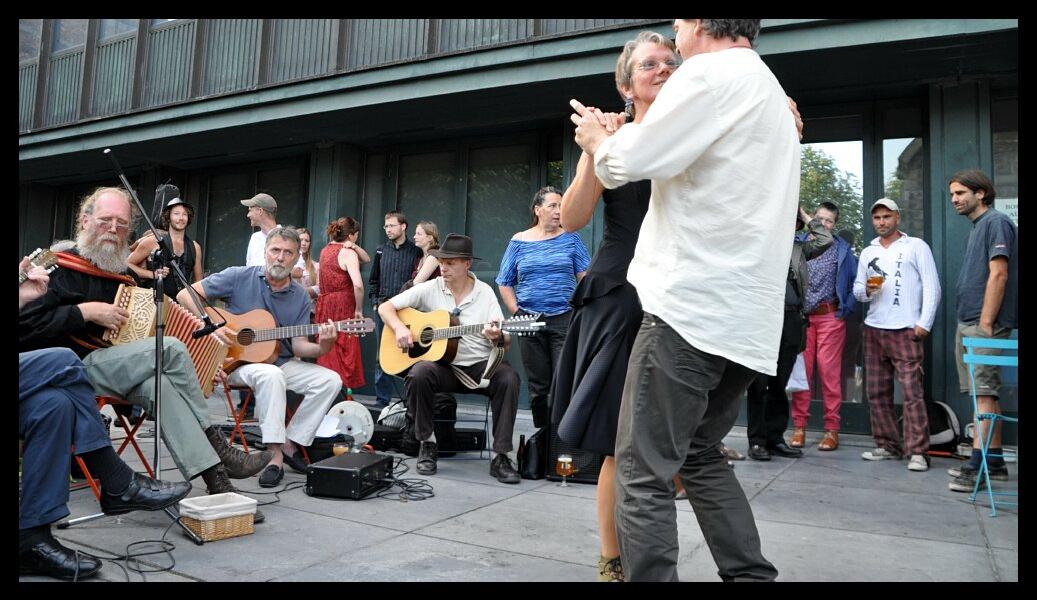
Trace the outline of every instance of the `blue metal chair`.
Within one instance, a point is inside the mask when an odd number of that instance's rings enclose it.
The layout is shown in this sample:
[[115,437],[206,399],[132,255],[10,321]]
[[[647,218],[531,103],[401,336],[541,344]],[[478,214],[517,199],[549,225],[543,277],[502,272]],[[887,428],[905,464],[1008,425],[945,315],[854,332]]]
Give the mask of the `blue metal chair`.
[[[1018,418],[1010,417],[994,413],[979,412],[977,400],[975,378],[974,373],[976,364],[1012,367],[1018,368],[1018,355],[1000,355],[978,354],[973,351],[979,348],[1018,351],[1018,340],[1010,339],[994,339],[963,337],[963,344],[965,351],[963,362],[969,366],[970,390],[975,418],[979,422],[986,420],[990,421],[986,436],[981,437],[981,448],[982,460],[973,490],[968,500],[975,502],[981,479],[985,484],[991,507],[991,517],[996,517],[996,507],[999,502],[1003,506],[1019,506],[1018,502],[996,501],[995,496],[1018,496],[1018,492],[996,492],[992,489],[987,461],[989,456],[1000,457],[1004,455],[989,454],[988,450],[996,424],[999,420],[1018,424]],[[976,434],[981,435],[981,428]]]

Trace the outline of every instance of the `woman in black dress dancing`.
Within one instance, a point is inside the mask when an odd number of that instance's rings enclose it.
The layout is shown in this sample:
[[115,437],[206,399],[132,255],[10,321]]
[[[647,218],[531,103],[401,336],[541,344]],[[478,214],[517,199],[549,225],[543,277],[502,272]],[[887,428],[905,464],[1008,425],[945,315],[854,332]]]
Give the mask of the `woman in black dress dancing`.
[[[601,550],[599,581],[623,581],[614,516],[614,453],[619,410],[629,355],[642,319],[642,312],[635,288],[626,281],[627,269],[633,256],[639,230],[647,210],[651,191],[650,180],[629,183],[613,190],[605,190],[595,176],[591,157],[585,153],[580,158],[574,179],[562,197],[561,224],[566,231],[577,231],[591,220],[598,197],[604,195],[604,236],[585,276],[570,299],[574,311],[552,386],[552,420],[562,441],[577,448],[605,455],[597,485],[597,508]],[[640,122],[661,87],[678,65],[673,41],[657,33],[646,31],[625,44],[616,66],[616,85],[627,106],[625,115],[597,113],[611,132],[627,121]]]

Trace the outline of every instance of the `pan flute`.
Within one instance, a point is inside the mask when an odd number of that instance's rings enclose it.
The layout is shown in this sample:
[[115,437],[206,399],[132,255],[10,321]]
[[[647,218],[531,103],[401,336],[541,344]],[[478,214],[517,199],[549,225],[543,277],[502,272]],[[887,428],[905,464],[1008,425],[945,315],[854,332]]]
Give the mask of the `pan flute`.
[[[205,397],[211,395],[213,387],[213,379],[223,363],[228,351],[227,346],[212,334],[194,340],[191,334],[203,326],[201,319],[188,310],[173,301],[167,296],[163,302],[165,317],[165,335],[176,338],[185,344],[198,377],[199,384]],[[107,329],[103,336],[104,341],[117,345],[123,344],[155,336],[155,311],[154,290],[121,284],[118,289],[114,303],[128,311],[129,319],[117,333]]]

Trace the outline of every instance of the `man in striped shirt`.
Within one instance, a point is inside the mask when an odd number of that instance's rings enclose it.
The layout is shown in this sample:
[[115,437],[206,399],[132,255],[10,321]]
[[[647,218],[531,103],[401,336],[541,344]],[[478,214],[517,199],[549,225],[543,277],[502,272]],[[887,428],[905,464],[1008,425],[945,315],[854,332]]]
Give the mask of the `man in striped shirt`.
[[[909,456],[908,470],[925,472],[928,468],[929,427],[923,391],[924,340],[931,331],[941,294],[935,263],[929,246],[921,239],[908,236],[897,229],[900,219],[900,209],[894,200],[880,198],[871,207],[873,226],[879,235],[862,251],[853,288],[855,297],[869,306],[864,329],[866,373],[866,391],[869,399],[871,427],[877,448],[862,453],[864,460],[900,459],[904,455]],[[903,384],[904,439],[901,445],[893,403],[893,375]]]
[[[378,305],[399,293],[404,283],[412,277],[413,270],[422,256],[422,250],[407,238],[407,219],[402,211],[390,211],[384,216],[384,228],[388,241],[377,247],[369,279],[368,293],[372,303],[377,335],[381,335],[383,325],[378,310]],[[394,390],[390,377],[382,372],[380,364],[375,365],[375,390],[378,403],[382,406],[387,406]]]

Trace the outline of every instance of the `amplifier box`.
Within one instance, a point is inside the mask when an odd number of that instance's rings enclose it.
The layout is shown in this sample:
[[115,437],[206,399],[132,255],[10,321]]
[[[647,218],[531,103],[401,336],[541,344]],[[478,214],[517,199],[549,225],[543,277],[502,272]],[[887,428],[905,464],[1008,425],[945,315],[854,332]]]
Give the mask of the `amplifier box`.
[[602,455],[578,449],[573,447],[561,440],[551,428],[548,449],[548,460],[546,466],[546,479],[553,481],[559,481],[563,479],[556,473],[556,462],[559,454],[568,454],[573,458],[574,474],[565,478],[569,482],[574,482],[596,484],[603,459]]
[[457,451],[480,451],[486,449],[486,432],[484,429],[466,428],[459,427],[455,429],[453,442],[452,446],[443,449]]
[[389,455],[363,452],[348,452],[311,464],[307,467],[305,492],[310,496],[340,498],[359,500],[376,491],[390,487],[388,480],[393,470],[393,457]]

